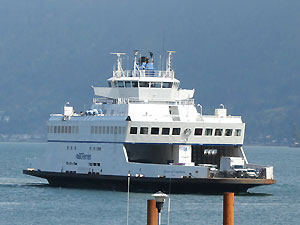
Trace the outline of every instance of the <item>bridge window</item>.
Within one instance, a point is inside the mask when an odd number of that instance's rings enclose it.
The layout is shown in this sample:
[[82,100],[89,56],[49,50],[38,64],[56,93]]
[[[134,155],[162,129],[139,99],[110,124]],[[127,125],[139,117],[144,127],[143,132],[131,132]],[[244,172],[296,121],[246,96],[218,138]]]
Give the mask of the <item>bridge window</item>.
[[195,130],[194,135],[197,136],[201,136],[202,134],[202,130],[204,129],[200,128],[195,128]]
[[174,83],[173,87],[176,88],[180,87],[179,86],[179,83],[178,82],[174,82]]
[[235,136],[241,136],[241,129],[236,129],[235,132]]
[[223,129],[216,129],[215,132],[215,136],[222,136]]
[[133,88],[138,87],[138,82],[136,81],[132,81],[132,87],[135,87]]
[[126,88],[130,88],[131,86],[131,82],[129,81],[125,81],[125,86]]
[[151,82],[151,88],[161,88],[161,82]]
[[162,87],[165,88],[172,88],[172,82],[163,82],[163,83]]
[[119,87],[123,88],[124,86],[124,81],[118,81],[118,87]]
[[162,135],[169,135],[170,131],[170,128],[162,128]]
[[173,128],[172,133],[172,135],[180,135],[180,128]]
[[140,87],[149,87],[149,82],[141,82],[139,83]]
[[208,128],[205,130],[205,135],[208,136],[212,136],[213,130],[214,129]]
[[148,127],[141,127],[140,130],[140,134],[148,134]]
[[151,134],[158,135],[159,133],[159,128],[157,127],[152,127],[151,130]]
[[226,129],[225,132],[225,136],[232,136],[232,131],[234,130],[230,129]]

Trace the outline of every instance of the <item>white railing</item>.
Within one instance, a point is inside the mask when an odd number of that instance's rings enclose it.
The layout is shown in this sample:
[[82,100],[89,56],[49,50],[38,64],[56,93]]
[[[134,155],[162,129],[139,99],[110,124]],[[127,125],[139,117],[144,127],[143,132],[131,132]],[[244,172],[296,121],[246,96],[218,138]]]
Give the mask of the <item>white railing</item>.
[[146,100],[141,100],[137,98],[120,98],[116,99],[100,98],[93,98],[93,103],[96,104],[160,104],[179,105],[194,105],[194,99],[189,99],[173,101],[161,100],[150,100],[152,101]]
[[174,78],[174,71],[169,71],[151,70],[124,70],[126,71],[120,70],[115,70],[117,71],[113,71],[113,76],[116,77],[159,77],[170,78]]

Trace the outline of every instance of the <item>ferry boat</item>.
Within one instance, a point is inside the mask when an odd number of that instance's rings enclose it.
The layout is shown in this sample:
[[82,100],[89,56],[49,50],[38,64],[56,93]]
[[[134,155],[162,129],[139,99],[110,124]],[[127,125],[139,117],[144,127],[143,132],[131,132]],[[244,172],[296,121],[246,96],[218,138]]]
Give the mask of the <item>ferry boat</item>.
[[125,53],[114,53],[117,57],[117,64],[113,71],[112,77],[108,79],[108,87],[93,87],[95,97],[89,110],[76,113],[73,107],[67,102],[62,114],[51,114],[47,126],[47,147],[45,156],[32,162],[28,169],[22,170],[25,174],[47,179],[50,186],[93,188],[122,191],[130,190],[136,192],[153,192],[162,191],[166,193],[220,193],[229,191],[238,193],[245,192],[250,188],[262,185],[274,184],[273,167],[252,164],[248,162],[242,147],[244,139],[245,125],[240,116],[230,116],[223,104],[216,109],[214,115],[203,115],[201,104],[195,105],[193,97],[194,90],[181,89],[179,80],[175,78],[175,74],[172,65],[172,58],[174,51],[168,51],[168,57],[165,69],[155,69],[153,55],[138,57],[138,51],[134,52],[133,69],[124,71],[122,61]]

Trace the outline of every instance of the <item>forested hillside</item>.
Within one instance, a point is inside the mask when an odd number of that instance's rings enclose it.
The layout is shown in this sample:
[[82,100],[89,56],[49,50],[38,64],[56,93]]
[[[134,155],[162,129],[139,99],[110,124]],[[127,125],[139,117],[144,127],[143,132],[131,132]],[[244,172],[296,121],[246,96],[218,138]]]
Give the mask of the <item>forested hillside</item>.
[[2,0],[0,7],[0,124],[0,140],[12,134],[35,134],[43,136],[45,132],[45,123],[51,113],[61,112],[64,104],[68,101],[79,111],[89,107],[93,94],[90,86],[106,85],[106,79],[110,77],[115,58],[108,53],[117,51],[129,53],[123,60],[131,64],[133,50],[138,49],[143,53],[153,51],[158,63],[159,55],[171,49],[176,51],[174,58],[174,68],[182,88],[196,88],[195,100],[203,106],[204,113],[212,113],[222,102],[232,115],[242,115],[246,125],[246,141],[250,144],[290,144],[299,133],[300,127],[300,14],[300,2],[296,0],[282,1],[277,0],[231,1],[183,1],[175,0],[159,1],[115,0],[117,1],[79,0],[50,0],[38,1]]

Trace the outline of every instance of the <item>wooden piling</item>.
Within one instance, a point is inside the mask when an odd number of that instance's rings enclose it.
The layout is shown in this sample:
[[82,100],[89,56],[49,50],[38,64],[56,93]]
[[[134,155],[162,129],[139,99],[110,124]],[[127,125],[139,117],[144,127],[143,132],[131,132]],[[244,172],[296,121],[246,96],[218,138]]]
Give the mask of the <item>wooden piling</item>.
[[158,211],[156,207],[156,201],[154,200],[147,200],[147,225],[157,225],[158,217]]
[[234,193],[230,192],[227,192],[223,193],[223,225],[234,225]]

